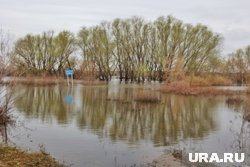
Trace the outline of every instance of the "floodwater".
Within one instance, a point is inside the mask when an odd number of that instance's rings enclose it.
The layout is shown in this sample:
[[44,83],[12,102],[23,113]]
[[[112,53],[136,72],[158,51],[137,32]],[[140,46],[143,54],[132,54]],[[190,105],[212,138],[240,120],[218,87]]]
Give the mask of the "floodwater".
[[[18,121],[16,127],[9,130],[10,142],[20,147],[32,150],[44,149],[58,160],[76,167],[137,167],[149,162],[163,154],[165,150],[174,149],[180,149],[189,152],[198,152],[217,153],[221,154],[225,152],[243,152],[250,153],[249,131],[250,127],[249,123],[243,120],[243,106],[227,106],[225,97],[180,96],[166,94],[162,94],[158,91],[159,83],[139,85],[128,84],[127,85],[114,82],[107,85],[85,86],[80,84],[76,84],[72,87],[67,87],[67,85],[43,86],[30,86],[18,85],[13,88],[15,98],[14,105],[14,114]],[[135,99],[143,95],[147,95],[161,100],[157,103],[145,103],[136,101]],[[219,166],[229,166],[231,165],[219,164]],[[246,160],[243,166],[250,163]]]

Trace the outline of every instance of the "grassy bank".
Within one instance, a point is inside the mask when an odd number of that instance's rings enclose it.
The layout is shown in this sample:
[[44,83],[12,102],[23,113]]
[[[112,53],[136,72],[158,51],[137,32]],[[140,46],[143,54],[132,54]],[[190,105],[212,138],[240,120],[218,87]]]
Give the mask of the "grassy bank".
[[49,155],[43,152],[31,153],[20,150],[16,148],[4,146],[0,146],[0,167],[65,167],[65,165],[61,164]]

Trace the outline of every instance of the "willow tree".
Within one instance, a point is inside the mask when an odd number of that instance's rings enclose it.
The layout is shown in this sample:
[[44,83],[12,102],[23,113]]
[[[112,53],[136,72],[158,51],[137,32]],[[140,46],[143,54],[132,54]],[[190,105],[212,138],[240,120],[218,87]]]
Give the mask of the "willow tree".
[[97,73],[97,77],[102,80],[106,80],[106,81],[110,80],[115,70],[116,64],[113,57],[113,52],[114,44],[111,38],[109,30],[110,30],[110,24],[108,23],[103,23],[99,26],[92,27],[89,29],[84,28],[79,32],[78,37],[78,45],[80,46],[82,54],[83,59],[86,64],[88,69],[95,68],[96,68]]
[[159,40],[157,42],[159,46],[158,48],[159,64],[160,69],[159,72],[159,79],[162,80],[164,75],[163,70],[166,74],[166,77],[168,77],[170,72],[171,72],[173,65],[174,67],[174,62],[179,55],[177,55],[177,51],[181,48],[177,48],[181,45],[182,29],[182,22],[176,19],[171,16],[166,17],[168,18],[163,17],[159,17],[154,23],[157,33],[157,37],[155,37]]
[[56,57],[55,65],[54,65],[57,72],[62,73],[66,69],[74,69],[76,64],[76,57],[73,55],[76,50],[76,45],[75,39],[73,34],[68,31],[64,31],[62,32],[61,32],[55,37],[53,41],[55,46],[55,59]]
[[117,19],[112,23],[112,33],[115,46],[114,51],[114,57],[118,67],[120,78],[120,80],[125,79],[125,81],[128,81],[129,79],[133,80],[135,75],[135,64],[133,55],[132,36],[132,26],[131,21],[132,20],[128,19],[123,20]]
[[97,72],[100,79],[108,80],[113,74],[113,69],[119,76],[120,80],[133,81],[158,80],[162,81],[164,78],[171,79],[171,73],[178,68],[184,72],[191,73],[201,72],[204,68],[203,67],[209,65],[209,61],[218,56],[221,38],[218,34],[214,33],[205,26],[200,24],[196,25],[186,24],[179,20],[171,16],[166,17],[160,17],[152,22],[147,22],[139,17],[134,17],[127,19],[116,19],[111,22],[88,28],[83,28],[78,35],[78,41],[84,61],[87,61]]
[[51,74],[62,73],[63,69],[70,68],[75,64],[73,60],[72,55],[75,50],[75,44],[73,35],[67,31],[63,31],[58,34],[55,37],[53,32],[46,32],[40,35],[33,35],[29,34],[22,38],[17,40],[12,58],[12,61],[18,69],[20,69],[26,73],[40,74],[43,73]]
[[96,73],[95,60],[93,55],[91,55],[91,44],[90,46],[91,41],[90,37],[91,35],[91,31],[85,27],[84,27],[79,31],[77,40],[77,44],[80,49],[81,56],[83,61],[81,68],[82,72],[83,72],[88,75],[94,76]]
[[156,20],[154,24],[157,30],[157,34],[159,49],[159,56],[161,60],[161,65],[168,77],[169,73],[173,70],[173,68],[178,59],[183,61],[183,69],[187,72],[192,72],[196,73],[202,69],[202,67],[211,56],[217,56],[218,50],[219,45],[221,41],[221,37],[217,34],[215,34],[206,27],[207,26],[199,25],[193,26],[189,24],[184,24],[180,21],[170,16],[166,17],[161,17]]

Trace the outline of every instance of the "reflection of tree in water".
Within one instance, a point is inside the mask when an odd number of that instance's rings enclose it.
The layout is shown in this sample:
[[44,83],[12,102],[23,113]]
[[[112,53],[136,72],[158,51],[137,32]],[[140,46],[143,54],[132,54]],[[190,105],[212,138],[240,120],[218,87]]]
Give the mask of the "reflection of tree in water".
[[250,97],[247,97],[246,100],[242,106],[243,112],[242,122],[241,129],[239,134],[238,145],[239,152],[245,153],[245,159],[244,164],[249,166],[250,164],[250,122]]
[[[97,134],[101,137],[105,136],[110,138],[114,141],[123,140],[133,143],[143,140],[151,140],[157,145],[167,145],[171,143],[176,142],[181,139],[196,138],[201,138],[205,136],[216,127],[214,118],[215,114],[216,100],[212,100],[207,98],[181,96],[167,95],[160,95],[159,92],[141,88],[127,88],[123,87],[115,88],[102,86],[96,87],[77,87],[73,96],[79,104],[71,106],[72,108],[68,109],[68,105],[62,100],[66,94],[66,90],[55,87],[25,87],[19,90],[21,98],[16,101],[16,106],[20,111],[25,111],[25,115],[39,118],[45,121],[56,119],[59,123],[66,122],[71,119],[75,118],[77,125],[80,129],[86,129]],[[138,93],[149,92],[154,96],[161,97],[161,103],[140,103],[133,100]]]
[[[234,122],[233,120],[232,123],[235,123],[237,128],[236,130],[232,129],[231,128],[232,136],[233,138],[234,136],[234,141],[231,146],[235,153],[245,153],[245,160],[243,165],[247,165],[250,166],[250,122],[249,124],[250,119],[249,115],[250,117],[250,97],[246,96],[244,99],[243,103],[234,103],[230,105],[228,105],[229,108],[236,112],[240,114],[239,117],[236,117]],[[241,124],[240,126],[239,122],[235,120],[239,118],[241,122]],[[237,129],[241,128],[240,129],[240,130]]]
[[[149,90],[138,89],[122,88],[115,92],[110,93],[107,89],[99,89],[89,89],[84,91],[84,102],[83,111],[79,113],[77,120],[78,126],[83,129],[86,127],[93,129],[100,135],[104,135],[108,136],[113,140],[125,140],[131,143],[133,143],[142,139],[151,140],[160,145],[166,145],[170,143],[175,142],[179,139],[196,138],[200,138],[208,134],[208,132],[215,129],[214,112],[214,108],[216,104],[215,100],[210,100],[206,98],[202,98],[178,96],[173,96],[162,95],[161,102],[160,104],[149,104],[132,102],[132,100],[137,93],[141,93],[141,91],[147,91]],[[160,92],[151,91],[152,94]],[[108,99],[115,99],[113,100],[107,100]]]
[[11,113],[12,111],[12,90],[10,89],[6,89],[6,87],[0,87],[0,145],[2,141],[4,144],[8,144],[8,132],[13,126],[14,128],[15,122]]
[[64,97],[66,94],[67,90],[63,89],[62,90],[59,86],[47,87],[29,87],[24,86],[18,87],[18,86],[14,89],[16,89],[16,95],[15,95],[17,98],[15,102],[15,105],[19,110],[24,112],[26,117],[39,118],[43,121],[49,122],[50,121],[56,120],[60,123],[67,123],[70,119],[72,115],[70,112],[71,110],[67,106],[64,101]]
[[240,134],[239,135],[239,152],[245,153],[245,159],[244,164],[249,166],[250,164],[250,124],[244,120],[243,121]]

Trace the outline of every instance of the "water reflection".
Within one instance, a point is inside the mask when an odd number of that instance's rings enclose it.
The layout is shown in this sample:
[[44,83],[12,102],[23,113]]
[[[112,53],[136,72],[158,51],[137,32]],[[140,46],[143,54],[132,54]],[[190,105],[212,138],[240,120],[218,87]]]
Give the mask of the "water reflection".
[[67,94],[64,98],[65,102],[69,104],[72,104],[74,99],[72,95],[73,95],[73,83],[72,86],[68,86],[67,89]]
[[5,88],[7,87],[4,86],[2,87],[0,87],[0,144],[3,143],[8,144],[8,133],[11,128],[15,125],[15,122],[12,113],[12,103],[13,99],[12,94],[13,94],[11,90]]
[[245,103],[243,105],[243,116],[241,129],[239,137],[239,147],[241,151],[245,153],[247,158],[246,159],[245,164],[249,166],[250,164],[250,132],[250,103],[250,99],[249,95],[246,99]]
[[27,87],[17,86],[15,91],[16,95],[15,106],[16,106],[18,110],[23,112],[27,118],[38,118],[46,122],[50,122],[55,120],[59,123],[67,123],[72,117],[72,106],[67,105],[64,101],[64,97],[67,93],[67,89],[62,89],[58,86],[52,87]]
[[[61,86],[39,87],[31,87],[21,86],[16,88],[16,94],[19,98],[14,102],[17,110],[22,112],[29,119],[38,118],[47,123],[56,123],[64,125],[75,123],[80,130],[89,130],[93,133],[103,137],[108,137],[114,141],[124,141],[132,144],[142,140],[150,140],[157,146],[167,145],[178,142],[180,140],[191,138],[202,138],[208,135],[212,131],[216,130],[216,111],[217,101],[213,99],[170,95],[162,95],[157,91],[146,88],[142,88],[106,86],[85,87],[80,85],[76,85],[70,94],[74,100],[71,104],[65,103],[65,96],[69,95],[67,87]],[[149,104],[136,102],[133,99],[139,94],[148,92],[155,96],[159,96],[162,102]]]
[[[250,97],[248,96],[244,97],[240,97],[244,99],[243,103],[237,103],[229,105],[227,106],[230,108],[234,111],[238,113],[241,113],[239,119],[240,120],[241,124],[234,125],[236,126],[234,127],[239,127],[240,129],[239,131],[235,130],[232,130],[232,138],[235,138],[233,143],[232,144],[232,148],[234,151],[235,152],[241,153],[245,153],[245,158],[244,165],[246,165],[250,166],[250,123],[249,124],[250,116],[249,118],[250,112]],[[237,122],[236,119],[238,119],[237,116],[234,121]],[[235,124],[233,121],[232,124]]]

